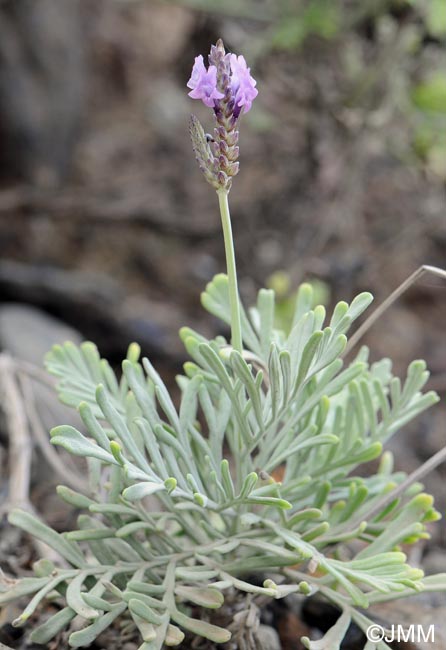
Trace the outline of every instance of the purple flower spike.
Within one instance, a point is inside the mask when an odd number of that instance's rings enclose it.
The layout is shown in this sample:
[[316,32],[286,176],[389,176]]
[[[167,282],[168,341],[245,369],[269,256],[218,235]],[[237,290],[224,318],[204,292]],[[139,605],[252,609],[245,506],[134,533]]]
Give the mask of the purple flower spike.
[[258,93],[257,89],[255,87],[257,83],[250,74],[250,68],[248,68],[244,57],[241,55],[230,54],[231,73],[231,87],[235,101],[235,106],[241,108],[243,107],[243,111],[246,113],[251,109],[252,103]]
[[195,57],[195,62],[192,71],[191,77],[186,86],[192,89],[188,94],[192,99],[201,99],[206,106],[213,108],[216,100],[222,99],[224,95],[217,89],[217,68],[211,65],[207,71],[203,61],[203,55]]
[[223,42],[220,38],[210,49],[208,69],[204,64],[202,56],[196,57],[191,76],[187,86],[193,90],[188,95],[195,99],[201,99],[205,105],[213,108],[215,125],[213,137],[208,137],[197,119],[192,115],[190,129],[194,151],[200,167],[208,181],[215,189],[229,191],[233,178],[239,171],[238,125],[241,114],[249,111],[257,94],[256,82],[252,77],[243,56],[226,53]]

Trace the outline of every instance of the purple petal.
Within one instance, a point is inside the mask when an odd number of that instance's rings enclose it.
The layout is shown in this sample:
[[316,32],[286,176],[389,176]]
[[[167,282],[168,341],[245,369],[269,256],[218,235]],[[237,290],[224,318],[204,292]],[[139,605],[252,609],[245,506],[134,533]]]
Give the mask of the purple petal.
[[211,65],[207,71],[203,61],[203,57],[201,55],[196,57],[191,76],[187,86],[192,89],[188,95],[194,99],[201,99],[205,105],[212,108],[215,104],[215,100],[222,99],[223,95],[217,88],[217,70],[215,66]]
[[195,62],[192,71],[190,79],[187,83],[187,87],[191,88],[195,88],[204,74],[206,74],[206,69],[204,65],[203,55],[200,55],[195,58]]
[[255,87],[257,82],[255,80],[250,74],[250,70],[247,66],[245,59],[242,55],[236,56],[235,54],[231,54],[230,60],[231,66],[231,81],[232,91],[235,97],[235,102],[238,107],[242,107],[245,113],[249,111],[252,105],[252,101],[254,100],[258,93]]

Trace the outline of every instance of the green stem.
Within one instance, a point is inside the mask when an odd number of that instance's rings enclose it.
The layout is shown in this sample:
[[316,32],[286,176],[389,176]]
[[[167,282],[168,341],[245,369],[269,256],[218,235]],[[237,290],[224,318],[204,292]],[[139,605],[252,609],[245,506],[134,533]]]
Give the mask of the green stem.
[[228,191],[223,189],[217,190],[223,230],[229,289],[229,294],[231,317],[231,342],[234,349],[242,353],[241,319],[240,318],[240,304],[238,291],[236,267],[234,248],[228,198]]

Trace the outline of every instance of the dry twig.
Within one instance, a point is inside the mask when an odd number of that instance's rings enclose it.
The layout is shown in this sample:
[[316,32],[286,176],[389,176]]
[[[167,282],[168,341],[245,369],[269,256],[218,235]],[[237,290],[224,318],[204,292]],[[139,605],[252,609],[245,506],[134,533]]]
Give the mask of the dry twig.
[[49,437],[41,421],[36,406],[34,393],[30,377],[42,380],[46,375],[30,364],[24,364],[4,353],[0,355],[0,389],[3,399],[3,409],[5,413],[9,438],[9,493],[8,504],[2,508],[8,510],[14,507],[21,507],[29,510],[33,509],[29,497],[32,455],[35,441],[48,463],[55,473],[63,478],[64,483],[76,490],[81,491],[85,490],[85,482],[82,477],[61,461],[60,457],[54,448],[50,445]]
[[47,462],[57,474],[63,478],[65,484],[74,489],[83,492],[86,488],[86,483],[79,474],[75,473],[65,462],[62,463],[61,458],[49,441],[49,437],[43,426],[36,407],[34,394],[31,381],[26,375],[21,374],[19,381],[26,406],[27,414],[32,434]]
[[8,355],[3,352],[0,356],[0,389],[9,437],[9,495],[7,508],[20,507],[30,510],[32,508],[29,498],[32,452],[32,441],[28,426],[28,423],[15,371],[14,360]]
[[446,279],[446,270],[437,267],[426,265],[422,265],[396,289],[391,293],[389,297],[382,302],[362,325],[358,329],[351,337],[345,351],[344,355],[348,354],[352,348],[356,345],[370,328],[395,301],[423,276],[428,273]]

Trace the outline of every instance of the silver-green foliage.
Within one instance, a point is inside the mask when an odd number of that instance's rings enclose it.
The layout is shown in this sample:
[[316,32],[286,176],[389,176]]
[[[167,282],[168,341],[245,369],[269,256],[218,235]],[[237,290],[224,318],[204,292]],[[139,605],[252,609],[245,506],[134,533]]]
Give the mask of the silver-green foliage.
[[[337,649],[352,619],[365,631],[370,621],[361,610],[371,604],[409,595],[420,589],[442,589],[446,583],[443,575],[422,580],[422,572],[409,566],[397,545],[426,537],[425,524],[438,516],[418,483],[392,500],[382,498],[405,479],[403,472],[393,473],[391,454],[382,454],[382,445],[403,425],[438,400],[434,392],[421,393],[429,375],[422,360],[411,363],[404,383],[392,375],[388,359],[369,365],[367,348],[345,367],[342,358],[350,325],[370,305],[371,295],[363,292],[350,305],[339,302],[327,326],[324,307],[312,308],[312,287],[303,284],[298,294],[293,326],[288,334],[275,329],[274,292],[261,289],[256,307],[241,317],[245,351],[239,355],[221,336],[211,342],[186,327],[180,335],[191,358],[178,382],[183,397],[177,410],[162,380],[147,358],[140,365],[138,345],[131,345],[120,382],[93,344],[56,346],[48,356],[47,368],[59,378],[60,399],[78,409],[87,433],[62,425],[51,431],[51,442],[88,461],[89,495],[80,494],[62,485],[57,489],[60,497],[82,511],[77,530],[60,535],[26,512],[14,511],[9,520],[53,548],[65,561],[60,569],[45,560],[35,564],[36,577],[23,578],[0,595],[0,604],[29,594],[31,600],[15,624],[23,624],[46,597],[62,597],[65,606],[31,633],[33,642],[46,643],[80,617],[69,637],[70,647],[86,647],[117,618],[137,627],[142,639],[140,650],[155,650],[182,642],[184,629],[218,643],[227,642],[231,633],[197,612],[197,607],[219,609],[228,589],[280,598],[294,592],[323,594],[344,612],[336,624],[318,643],[303,639],[308,649]],[[220,274],[208,285],[202,303],[214,315],[229,323],[227,277]],[[354,475],[357,466],[381,456],[378,472],[367,479]],[[388,648],[382,641],[366,650]],[[375,514],[381,499],[384,506]]]

